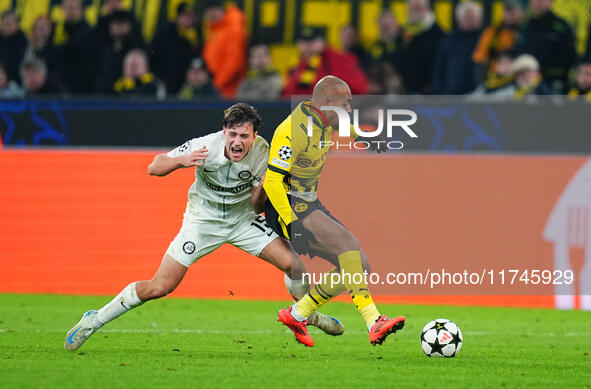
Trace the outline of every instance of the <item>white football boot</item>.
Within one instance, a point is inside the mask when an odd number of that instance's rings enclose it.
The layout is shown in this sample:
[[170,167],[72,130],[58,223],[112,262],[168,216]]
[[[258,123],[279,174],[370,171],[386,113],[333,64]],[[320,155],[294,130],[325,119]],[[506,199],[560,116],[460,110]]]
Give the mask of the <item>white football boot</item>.
[[76,350],[81,347],[84,342],[95,332],[102,326],[96,317],[98,311],[92,310],[85,312],[81,319],[67,334],[64,341],[64,346],[66,350]]
[[314,326],[318,328],[327,334],[334,336],[342,335],[345,329],[344,325],[337,319],[323,314],[315,311],[308,317],[308,325]]

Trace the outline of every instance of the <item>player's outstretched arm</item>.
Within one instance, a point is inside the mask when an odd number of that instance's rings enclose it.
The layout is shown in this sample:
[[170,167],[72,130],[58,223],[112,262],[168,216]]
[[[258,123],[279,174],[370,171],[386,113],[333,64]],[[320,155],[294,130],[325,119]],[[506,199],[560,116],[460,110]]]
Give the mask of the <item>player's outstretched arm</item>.
[[151,175],[160,176],[164,176],[180,168],[183,168],[201,165],[208,155],[207,149],[204,145],[201,149],[194,151],[189,154],[176,157],[170,157],[165,153],[156,155],[152,163],[148,167],[148,173]]

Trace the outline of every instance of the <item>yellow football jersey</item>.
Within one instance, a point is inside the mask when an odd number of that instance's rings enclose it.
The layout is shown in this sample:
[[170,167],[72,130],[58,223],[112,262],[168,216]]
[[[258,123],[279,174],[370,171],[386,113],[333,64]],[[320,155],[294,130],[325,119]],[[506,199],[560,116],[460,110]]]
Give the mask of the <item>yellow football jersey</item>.
[[[297,106],[294,110],[276,129],[271,143],[267,174],[264,187],[271,202],[285,223],[290,224],[292,217],[286,194],[290,194],[306,201],[313,201],[317,199],[318,181],[331,145],[332,129],[327,123],[321,112],[310,105],[310,101],[305,101]],[[308,117],[312,118],[312,135],[308,137]],[[282,176],[281,181],[277,180]]]

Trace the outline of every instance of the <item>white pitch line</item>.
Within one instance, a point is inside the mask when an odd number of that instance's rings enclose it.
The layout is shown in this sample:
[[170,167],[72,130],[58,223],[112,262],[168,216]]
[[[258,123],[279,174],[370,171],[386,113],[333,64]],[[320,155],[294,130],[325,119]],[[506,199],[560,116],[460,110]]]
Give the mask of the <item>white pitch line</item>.
[[[204,329],[161,329],[155,328],[153,329],[101,329],[100,333],[152,333],[156,334],[177,333],[212,334],[235,334],[233,335],[245,334],[262,335],[275,334],[279,332],[288,333],[292,332],[287,329],[272,331],[274,330],[226,330]],[[512,336],[534,336],[538,337],[542,336],[557,337],[555,336],[578,337],[591,337],[591,332],[567,332],[559,334],[554,332],[538,333],[513,333]],[[11,332],[20,333],[66,333],[68,330],[20,330],[0,329],[0,333],[7,333]],[[495,332],[471,331],[462,331],[463,335],[474,336],[501,336],[507,333]],[[362,334],[367,332],[360,330],[346,330],[345,333]]]

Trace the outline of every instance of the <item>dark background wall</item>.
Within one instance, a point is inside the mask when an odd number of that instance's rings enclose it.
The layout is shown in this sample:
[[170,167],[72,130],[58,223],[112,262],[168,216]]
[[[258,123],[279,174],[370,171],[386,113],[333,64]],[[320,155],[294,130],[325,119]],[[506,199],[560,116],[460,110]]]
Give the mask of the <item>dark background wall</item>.
[[[48,100],[41,101],[3,102],[0,106],[0,132],[5,146],[37,146],[52,145],[69,146],[168,147],[179,145],[189,138],[198,137],[220,129],[223,112],[231,103],[225,102],[207,102],[99,101],[66,101]],[[392,139],[403,141],[405,151],[461,151],[591,153],[591,111],[586,103],[563,100],[522,103],[469,102],[458,100],[427,99],[395,104],[399,107],[417,112],[418,121],[412,127],[419,137],[412,140],[401,131],[394,131]],[[265,121],[260,135],[270,141],[275,127],[290,113],[290,102],[255,103]]]

